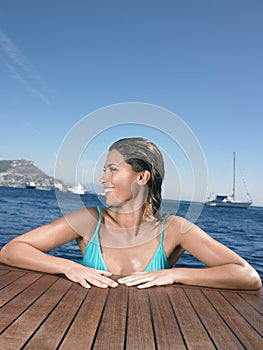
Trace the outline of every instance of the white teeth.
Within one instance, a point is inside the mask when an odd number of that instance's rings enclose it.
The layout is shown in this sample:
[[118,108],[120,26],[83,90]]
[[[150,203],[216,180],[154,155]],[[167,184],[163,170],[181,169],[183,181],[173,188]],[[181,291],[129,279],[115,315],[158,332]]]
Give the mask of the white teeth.
[[109,193],[114,191],[113,190],[112,188],[107,188],[106,190],[105,188],[105,193]]

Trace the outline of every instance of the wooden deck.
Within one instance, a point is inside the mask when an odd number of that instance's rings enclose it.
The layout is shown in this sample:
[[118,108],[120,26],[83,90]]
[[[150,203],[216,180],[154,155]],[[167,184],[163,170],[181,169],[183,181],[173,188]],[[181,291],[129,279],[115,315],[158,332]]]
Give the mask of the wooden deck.
[[119,286],[115,289],[109,289],[105,290],[93,287],[89,291],[61,277],[14,268],[0,264],[0,349],[49,349],[67,349],[71,350],[90,349],[141,349],[145,350],[158,349],[221,349],[225,350],[234,349],[240,349],[263,350],[263,344],[262,336],[263,332],[262,315],[263,311],[262,292],[227,291],[178,285],[151,288],[146,290],[139,290],[135,287]]

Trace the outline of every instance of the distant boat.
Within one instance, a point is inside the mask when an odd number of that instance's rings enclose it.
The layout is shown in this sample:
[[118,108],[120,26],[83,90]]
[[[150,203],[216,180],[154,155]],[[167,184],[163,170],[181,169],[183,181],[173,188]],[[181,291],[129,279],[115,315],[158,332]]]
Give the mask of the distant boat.
[[68,188],[68,191],[72,193],[82,195],[80,194],[85,194],[85,191],[83,187],[81,186],[83,185],[75,185],[73,186]]
[[36,187],[36,186],[35,182],[31,181],[27,182],[26,183],[26,188],[35,189]]
[[252,203],[252,201],[249,193],[247,192],[249,199],[248,201],[244,201],[236,200],[235,196],[236,194],[236,187],[235,172],[236,164],[235,155],[235,151],[233,154],[233,191],[232,195],[229,196],[225,195],[216,195],[216,198],[212,199],[208,199],[208,201],[204,203],[206,204],[204,205],[211,206],[225,207],[244,208],[248,208]]

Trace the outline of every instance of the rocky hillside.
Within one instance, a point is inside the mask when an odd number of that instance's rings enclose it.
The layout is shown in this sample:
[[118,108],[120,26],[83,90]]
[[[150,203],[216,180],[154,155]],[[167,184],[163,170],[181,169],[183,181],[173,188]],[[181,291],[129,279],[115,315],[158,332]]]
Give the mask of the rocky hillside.
[[0,160],[0,186],[15,187],[25,187],[27,182],[33,181],[36,185],[36,189],[43,189],[48,190],[53,189],[55,187],[65,191],[66,187],[62,181],[50,176],[46,175],[43,171],[36,166],[33,161],[23,160]]

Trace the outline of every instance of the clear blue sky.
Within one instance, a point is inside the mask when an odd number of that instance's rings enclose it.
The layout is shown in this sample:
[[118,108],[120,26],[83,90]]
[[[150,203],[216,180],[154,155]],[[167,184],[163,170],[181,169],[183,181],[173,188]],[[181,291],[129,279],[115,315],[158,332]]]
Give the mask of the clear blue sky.
[[[235,151],[249,190],[256,205],[263,205],[263,136],[263,48],[262,44],[263,26],[263,2],[259,0],[246,0],[126,1],[92,1],[10,0],[0,2],[0,159],[30,159],[52,176],[56,155],[65,136],[80,119],[98,109],[113,104],[136,101],[160,106],[178,115],[192,130],[200,142],[206,159],[208,172],[208,192],[232,193],[232,152]],[[113,129],[107,140],[123,137],[122,130]],[[170,187],[167,191],[169,197],[177,198]],[[144,135],[144,131],[137,128],[135,133]],[[188,193],[183,191],[182,196],[188,199]]]

